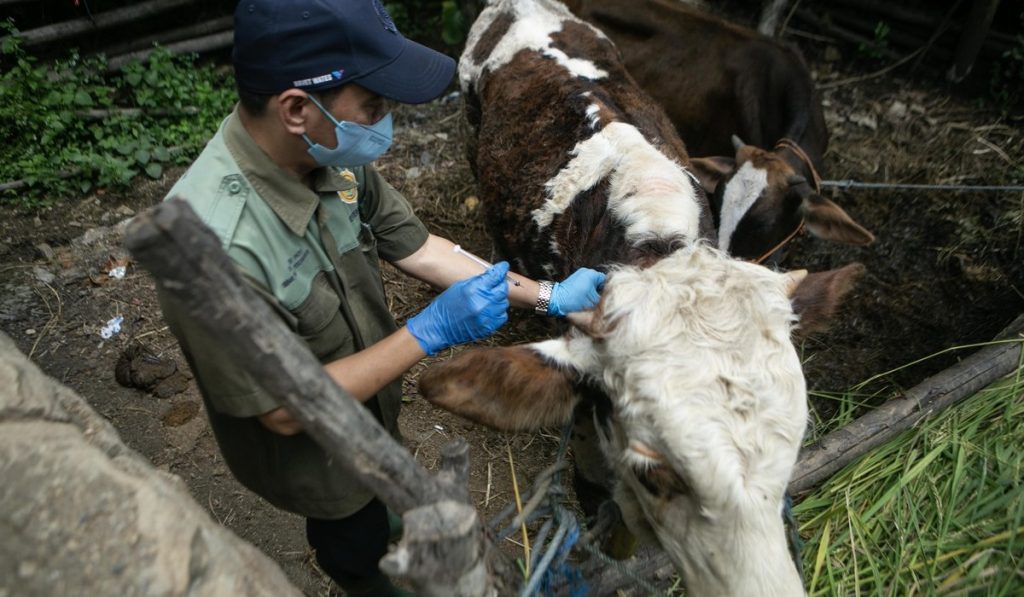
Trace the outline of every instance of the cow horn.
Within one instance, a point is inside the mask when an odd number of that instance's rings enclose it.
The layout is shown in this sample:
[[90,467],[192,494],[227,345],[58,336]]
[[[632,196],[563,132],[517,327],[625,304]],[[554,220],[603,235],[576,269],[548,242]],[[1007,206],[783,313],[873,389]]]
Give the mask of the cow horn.
[[807,179],[801,175],[794,174],[789,176],[787,180],[788,185],[792,186],[796,186],[798,185],[807,183]]
[[785,285],[785,292],[787,297],[792,297],[798,287],[808,274],[807,269],[791,270],[784,274],[786,278]]
[[736,135],[734,133],[731,137],[731,139],[734,149],[738,151],[742,146],[747,145]]

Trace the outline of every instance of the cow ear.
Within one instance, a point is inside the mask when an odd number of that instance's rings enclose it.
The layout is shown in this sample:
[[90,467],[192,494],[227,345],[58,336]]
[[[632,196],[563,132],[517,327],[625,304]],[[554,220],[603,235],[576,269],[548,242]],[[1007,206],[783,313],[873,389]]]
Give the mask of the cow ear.
[[578,374],[570,367],[559,365],[546,358],[537,348],[540,344],[518,346],[474,349],[461,353],[450,360],[427,368],[419,377],[419,390],[428,401],[455,414],[495,429],[517,431],[564,424],[570,420],[574,408],[579,399],[573,387]]
[[819,238],[856,246],[861,246],[869,244],[875,240],[874,235],[852,219],[843,209],[833,202],[816,193],[811,192],[804,196],[801,204],[800,211],[811,234]]
[[691,158],[690,163],[690,168],[705,189],[706,193],[710,195],[715,193],[718,185],[729,178],[734,172],[736,167],[734,158],[721,156],[714,157],[696,158]]
[[791,300],[794,311],[799,317],[799,325],[796,331],[797,336],[804,337],[825,329],[844,298],[853,288],[865,271],[865,267],[859,263],[853,263],[836,270],[807,274],[791,292]]

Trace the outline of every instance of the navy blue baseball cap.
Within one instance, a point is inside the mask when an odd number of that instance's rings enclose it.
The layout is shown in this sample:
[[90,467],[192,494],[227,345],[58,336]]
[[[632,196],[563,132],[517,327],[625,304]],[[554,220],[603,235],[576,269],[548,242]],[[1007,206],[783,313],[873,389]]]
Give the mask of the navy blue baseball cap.
[[443,93],[453,77],[456,62],[452,58],[403,37],[379,0],[240,0],[235,12],[233,61],[237,83],[241,89],[252,93],[273,95],[291,88],[314,91],[354,82],[382,96],[404,103],[422,103],[434,99]]

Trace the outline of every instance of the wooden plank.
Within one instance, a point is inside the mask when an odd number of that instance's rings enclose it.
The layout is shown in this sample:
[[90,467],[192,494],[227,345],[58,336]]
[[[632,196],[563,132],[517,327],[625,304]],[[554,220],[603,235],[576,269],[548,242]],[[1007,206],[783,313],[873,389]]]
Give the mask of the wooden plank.
[[[233,29],[192,39],[185,40],[164,46],[166,50],[174,54],[201,53],[229,47],[233,44]],[[130,62],[135,61],[145,62],[152,53],[152,48],[110,58],[107,63],[107,72],[115,72]]]
[[[195,2],[195,0],[150,0],[138,4],[115,10],[95,14],[93,19],[83,17],[21,32],[19,34],[25,47],[35,46],[69,38],[86,33],[105,29],[142,19]],[[0,44],[7,37],[0,38]]]
[[233,15],[227,15],[222,17],[207,20],[188,26],[170,30],[164,30],[146,37],[133,39],[123,43],[103,48],[102,52],[109,56],[116,56],[142,50],[152,49],[155,44],[166,45],[170,43],[196,38],[220,32],[233,26]]

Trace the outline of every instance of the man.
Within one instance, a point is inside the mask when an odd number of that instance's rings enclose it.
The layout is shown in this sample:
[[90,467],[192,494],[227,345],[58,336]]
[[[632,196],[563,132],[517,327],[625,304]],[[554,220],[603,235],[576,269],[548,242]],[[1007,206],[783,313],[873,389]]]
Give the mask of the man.
[[[402,37],[378,0],[241,0],[236,10],[234,60],[240,103],[168,196],[185,198],[222,241],[223,246],[249,282],[324,363],[325,371],[396,436],[402,374],[427,354],[490,335],[506,321],[509,304],[557,316],[594,306],[604,274],[583,268],[562,283],[536,282],[509,272],[502,262],[481,273],[479,265],[454,251],[454,243],[428,233],[403,197],[382,179],[370,163],[390,145],[391,121],[387,102],[422,103],[442,95],[453,75],[454,60]],[[165,316],[194,373],[224,459],[240,482],[276,506],[307,517],[307,537],[322,569],[351,595],[400,594],[376,568],[387,547],[389,528],[386,507],[329,459],[292,416],[248,377],[238,363],[243,356],[225,351],[207,331],[188,318],[170,298],[160,296]],[[382,257],[404,272],[446,290],[399,329],[388,311],[378,267]]]

